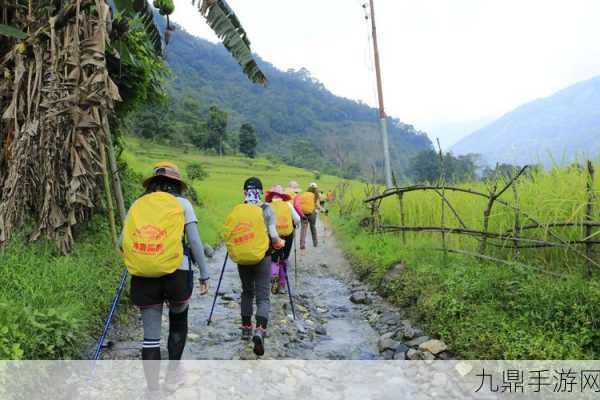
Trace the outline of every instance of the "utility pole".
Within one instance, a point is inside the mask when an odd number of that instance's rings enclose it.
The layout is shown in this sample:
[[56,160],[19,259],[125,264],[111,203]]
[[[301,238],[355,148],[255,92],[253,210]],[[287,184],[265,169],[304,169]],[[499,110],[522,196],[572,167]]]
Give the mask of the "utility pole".
[[380,125],[383,145],[385,177],[386,187],[389,189],[393,187],[392,178],[390,157],[388,136],[385,110],[384,105],[383,90],[382,83],[381,70],[378,47],[376,26],[374,4],[374,0],[370,0],[370,5],[372,28],[372,32],[374,52],[375,64],[377,83],[379,107],[379,111]]

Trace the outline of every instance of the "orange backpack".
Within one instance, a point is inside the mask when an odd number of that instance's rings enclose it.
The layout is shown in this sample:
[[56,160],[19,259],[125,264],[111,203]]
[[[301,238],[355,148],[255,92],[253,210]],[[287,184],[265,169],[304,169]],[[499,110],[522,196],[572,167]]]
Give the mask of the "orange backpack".
[[310,192],[305,192],[300,195],[300,201],[302,212],[306,215],[311,215],[315,211],[316,205],[316,197],[314,193]]

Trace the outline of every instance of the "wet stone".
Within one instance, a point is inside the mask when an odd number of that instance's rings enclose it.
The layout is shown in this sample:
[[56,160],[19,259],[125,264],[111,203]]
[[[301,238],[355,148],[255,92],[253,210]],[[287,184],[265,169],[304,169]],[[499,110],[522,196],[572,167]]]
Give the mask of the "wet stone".
[[406,360],[406,353],[404,352],[396,352],[394,355],[393,359],[396,360]]
[[373,360],[377,359],[378,356],[374,353],[370,352],[363,352],[358,355],[358,359],[361,360]]
[[406,358],[410,360],[423,360],[424,358],[424,353],[418,350],[410,349],[406,354]]
[[426,336],[421,336],[407,342],[405,344],[411,347],[417,347],[431,339],[430,337]]
[[447,346],[443,341],[432,339],[419,344],[419,349],[423,351],[427,351],[433,354],[437,354],[447,350]]
[[390,349],[383,351],[382,355],[385,360],[393,360],[395,354],[393,350]]
[[350,297],[350,301],[355,304],[362,304],[366,305],[371,304],[371,300],[365,292],[360,291],[353,293]]
[[327,331],[325,327],[323,325],[319,324],[317,324],[315,328],[315,333],[319,335],[327,335]]

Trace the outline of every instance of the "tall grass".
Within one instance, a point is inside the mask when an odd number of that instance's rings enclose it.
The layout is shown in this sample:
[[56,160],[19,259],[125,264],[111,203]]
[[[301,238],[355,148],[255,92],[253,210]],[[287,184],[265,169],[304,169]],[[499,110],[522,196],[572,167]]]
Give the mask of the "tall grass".
[[[587,170],[571,167],[569,168],[555,168],[549,171],[534,171],[518,180],[516,185],[518,201],[511,189],[506,190],[498,199],[508,204],[495,203],[489,219],[489,231],[514,235],[516,208],[520,211],[519,216],[520,226],[529,225],[533,222],[529,217],[543,224],[562,222],[576,223],[574,227],[551,227],[545,226],[535,229],[524,230],[518,235],[524,238],[554,242],[577,240],[584,240],[586,231],[581,223],[586,219],[587,192],[586,194]],[[581,255],[586,250],[582,244],[540,249],[521,248],[517,258],[513,249],[507,248],[514,245],[514,241],[501,241],[489,239],[488,254],[505,259],[516,260],[542,266],[556,272],[568,272],[582,269],[587,262]],[[404,194],[405,226],[428,226],[439,227],[441,223],[442,200],[434,191],[417,191]],[[446,191],[445,196],[459,215],[462,222],[470,229],[483,231],[484,211],[487,206],[487,198],[461,192]],[[401,225],[399,200],[394,196],[383,200],[380,211],[383,225]],[[459,234],[446,234],[448,247],[474,252],[478,250],[480,242],[478,238]],[[409,245],[427,243],[433,248],[442,248],[440,233],[411,232],[405,234]],[[445,205],[445,228],[462,228],[461,223],[449,208]],[[600,222],[600,175],[594,181],[594,190],[597,200],[594,208],[593,219]],[[475,182],[457,186],[488,194],[492,183]],[[352,195],[358,198],[364,198],[361,187],[355,184],[352,189]],[[498,190],[504,187],[508,180],[500,178],[497,184]],[[522,247],[534,244],[534,242],[522,241],[517,244]],[[366,216],[364,209],[359,212]],[[600,233],[594,239],[600,239]]]
[[82,241],[78,242],[73,253],[68,256],[58,255],[54,244],[45,242],[29,243],[22,237],[14,238],[8,246],[0,250],[0,345],[0,359],[57,359],[85,357],[85,348],[93,342],[92,336],[100,330],[111,299],[118,282],[121,266],[104,223],[97,220],[97,229],[87,233]]
[[[348,195],[338,198],[337,211],[331,215],[336,232],[345,251],[350,254],[358,273],[389,294],[391,300],[403,306],[408,314],[431,334],[439,336],[449,344],[452,351],[466,358],[505,359],[597,359],[600,355],[600,286],[597,272],[591,280],[585,273],[585,259],[575,252],[584,252],[583,244],[567,248],[521,250],[518,255],[511,249],[488,246],[486,254],[561,273],[564,277],[558,278],[520,267],[491,263],[467,256],[451,254],[446,262],[438,249],[442,248],[441,233],[406,233],[406,245],[399,234],[375,234],[361,226],[360,221],[370,216],[369,210],[361,204],[365,197],[365,187],[355,183],[350,186]],[[566,222],[581,223],[585,217],[587,174],[578,168],[556,168],[550,171],[539,171],[519,180],[517,188],[519,196],[518,206],[522,212],[543,223]],[[436,193],[419,191],[404,194],[405,225],[410,226],[441,226],[441,199]],[[488,199],[463,193],[446,191],[446,196],[469,229],[483,230],[483,215]],[[568,228],[544,228],[522,232],[522,236],[557,242],[551,232],[565,240],[582,240],[585,229],[580,225]],[[514,208],[496,204],[491,212],[489,230],[500,233],[513,230],[515,220]],[[383,225],[400,225],[399,199],[394,196],[383,201],[380,211]],[[479,249],[479,240],[463,235],[447,235],[448,247],[475,252]],[[390,267],[400,262],[405,265],[404,271],[396,281],[380,286]],[[594,183],[596,199],[594,219],[600,221],[600,176]],[[445,213],[445,227],[462,227],[447,207]],[[490,186],[479,181],[461,187],[487,193]],[[515,205],[512,191],[508,190],[499,199]],[[531,222],[522,214],[520,219],[522,226]],[[600,262],[600,245],[593,258]],[[498,182],[498,188],[503,187],[504,182]]]

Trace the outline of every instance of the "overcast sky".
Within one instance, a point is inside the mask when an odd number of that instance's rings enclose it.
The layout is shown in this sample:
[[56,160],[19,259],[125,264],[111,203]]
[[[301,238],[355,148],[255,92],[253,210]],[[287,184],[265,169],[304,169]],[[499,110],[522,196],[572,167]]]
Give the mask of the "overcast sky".
[[[375,0],[383,74],[385,100],[388,113],[427,132],[431,138],[440,137],[444,146],[449,146],[459,137],[527,101],[546,96],[571,84],[600,74],[600,0]],[[227,0],[248,32],[254,52],[281,69],[306,67],[335,94],[377,105],[368,27],[361,0]],[[173,19],[191,33],[213,41],[217,41],[189,0],[177,0]]]

